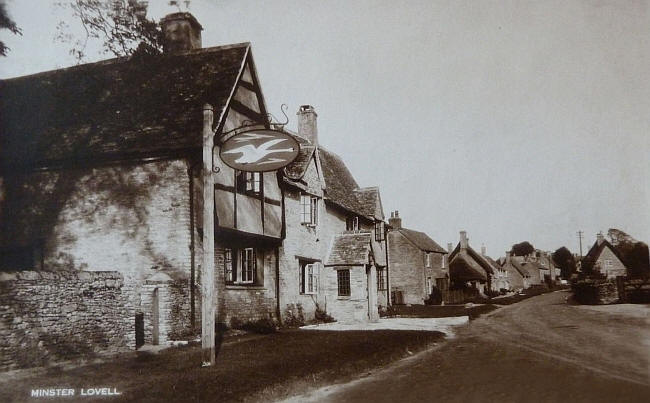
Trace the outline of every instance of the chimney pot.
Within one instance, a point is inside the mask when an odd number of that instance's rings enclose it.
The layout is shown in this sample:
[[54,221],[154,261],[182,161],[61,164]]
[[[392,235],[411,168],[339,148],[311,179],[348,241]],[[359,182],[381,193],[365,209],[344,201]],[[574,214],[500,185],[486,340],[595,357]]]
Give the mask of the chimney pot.
[[604,242],[605,239],[603,233],[601,232],[600,231],[597,235],[597,244],[600,245]]
[[486,249],[485,245],[482,245],[481,248],[481,255],[484,256],[486,255]]
[[163,49],[165,53],[180,53],[201,48],[201,32],[203,28],[193,15],[187,12],[176,12],[168,15],[161,19],[161,25],[164,37]]
[[447,243],[448,254],[449,253],[450,255],[453,251],[453,244],[451,243]]

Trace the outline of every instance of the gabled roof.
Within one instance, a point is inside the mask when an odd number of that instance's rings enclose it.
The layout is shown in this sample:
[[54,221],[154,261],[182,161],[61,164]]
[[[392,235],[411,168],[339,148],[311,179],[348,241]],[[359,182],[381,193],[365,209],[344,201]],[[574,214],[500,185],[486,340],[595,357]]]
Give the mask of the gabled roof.
[[460,247],[460,243],[458,243],[456,247],[452,252],[449,257],[449,262],[452,262],[456,255],[462,252],[468,257],[473,260],[484,269],[487,273],[492,274],[494,273],[494,268],[483,256],[479,254],[472,248],[468,245],[464,252]]
[[523,268],[519,262],[512,258],[511,257],[509,261],[506,257],[506,261],[504,263],[503,267],[507,269],[508,264],[509,265],[515,269],[522,277],[530,276],[527,270]]
[[334,237],[328,254],[324,264],[325,266],[358,265],[364,265],[369,263],[369,255],[371,251],[371,232],[356,232],[354,233],[347,233],[339,234]]
[[483,258],[491,265],[492,265],[494,270],[500,270],[502,269],[500,264],[498,263],[489,256],[485,255],[482,255]]
[[604,239],[599,246],[598,241],[595,242],[587,253],[583,258],[582,261],[586,261],[590,259],[594,262],[596,261],[604,249],[608,247],[621,262],[625,266],[621,257],[618,251],[610,242]]
[[440,246],[425,233],[417,231],[403,228],[396,230],[403,235],[412,243],[418,248],[423,251],[428,252],[432,252],[444,254],[448,252]]
[[479,265],[472,259],[463,254],[456,257],[450,264],[450,277],[455,280],[466,281],[479,280],[486,281],[487,278]]
[[331,202],[347,210],[363,215],[362,210],[358,203],[355,192],[359,187],[357,183],[345,164],[339,156],[319,146],[319,154],[325,182],[325,195]]
[[216,126],[224,113],[250,52],[250,43],[200,49],[181,54],[166,54],[148,57],[115,59],[0,81],[0,163],[5,170],[23,166],[31,167],[71,161],[126,158],[132,156],[149,156],[200,148],[202,144],[203,104],[210,103],[214,109]]

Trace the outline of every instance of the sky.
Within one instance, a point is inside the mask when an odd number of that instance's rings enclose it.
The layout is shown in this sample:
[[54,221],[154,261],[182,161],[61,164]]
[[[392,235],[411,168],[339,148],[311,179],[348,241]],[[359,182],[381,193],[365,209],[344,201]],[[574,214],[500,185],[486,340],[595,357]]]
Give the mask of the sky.
[[[296,112],[301,104],[313,104],[318,114],[319,143],[342,157],[361,186],[379,186],[385,214],[398,209],[405,227],[426,232],[442,246],[458,242],[460,229],[467,231],[471,246],[477,250],[484,244],[492,257],[502,256],[515,243],[526,241],[545,251],[564,246],[579,252],[577,231],[584,231],[583,254],[594,243],[597,232],[616,227],[648,243],[650,234],[650,1],[413,1],[349,0],[305,1],[191,0],[189,8],[203,26],[203,47],[250,41],[268,110],[278,117],[282,103],[289,105],[290,129],[296,130]],[[44,0],[7,0],[7,9],[23,32],[22,37],[0,30],[0,36],[12,50],[0,63],[0,79],[74,65],[68,45],[53,41],[58,21],[67,20],[73,33],[78,32],[63,10]],[[148,15],[156,19],[176,10],[164,1],[151,0]],[[88,62],[108,58],[91,45]]]

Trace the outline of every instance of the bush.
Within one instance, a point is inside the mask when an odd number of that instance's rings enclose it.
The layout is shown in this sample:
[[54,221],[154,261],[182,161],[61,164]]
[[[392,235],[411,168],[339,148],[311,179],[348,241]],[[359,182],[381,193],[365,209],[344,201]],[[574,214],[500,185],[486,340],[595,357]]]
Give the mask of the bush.
[[261,334],[268,334],[275,333],[277,329],[275,322],[269,318],[263,318],[255,321],[251,321],[247,322],[242,325],[242,329],[251,332]]
[[440,305],[442,302],[442,293],[438,287],[434,286],[433,285],[431,295],[430,293],[429,298],[424,301],[425,305]]
[[317,306],[317,308],[315,312],[315,319],[317,322],[330,323],[337,321],[324,310]]
[[283,322],[286,327],[300,327],[305,325],[305,321],[303,308],[301,304],[288,304],[285,309],[285,318]]
[[494,290],[486,290],[485,293],[486,296],[490,298],[494,298],[495,297],[501,295],[500,291]]

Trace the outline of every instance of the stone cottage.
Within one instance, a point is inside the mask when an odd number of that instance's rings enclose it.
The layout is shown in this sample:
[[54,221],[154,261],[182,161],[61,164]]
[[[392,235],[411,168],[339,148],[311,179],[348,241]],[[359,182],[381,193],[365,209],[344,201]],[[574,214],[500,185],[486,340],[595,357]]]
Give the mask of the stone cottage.
[[452,288],[459,288],[468,287],[475,288],[479,293],[484,294],[486,290],[491,290],[492,277],[494,274],[494,270],[490,264],[470,246],[466,231],[460,231],[460,240],[456,247],[450,254],[449,259],[450,280]]
[[511,252],[507,250],[505,260],[502,266],[503,269],[508,273],[508,277],[510,282],[510,289],[515,291],[519,291],[529,287],[530,285],[530,276],[527,270],[523,268],[517,260],[513,258]]
[[615,247],[608,241],[607,241],[602,233],[598,233],[596,242],[592,246],[581,262],[581,270],[590,269],[600,273],[609,279],[627,275],[627,269]]
[[[74,272],[112,272],[105,276],[125,301],[115,310],[125,324],[124,345],[130,348],[143,343],[161,343],[186,337],[201,328],[201,263],[213,256],[216,267],[217,311],[220,322],[235,317],[245,320],[277,316],[279,251],[284,232],[283,192],[276,173],[239,173],[220,162],[218,155],[221,136],[244,124],[268,127],[266,107],[257,77],[250,44],[245,43],[201,49],[201,26],[190,13],[175,13],[161,21],[168,41],[162,55],[114,59],[0,81],[0,268],[6,271]],[[203,190],[202,164],[206,133],[215,133],[212,173],[214,190]],[[214,244],[203,245],[203,205],[214,211],[215,231]],[[37,318],[30,325],[33,340],[44,339],[51,329]],[[30,281],[56,281],[54,276],[39,276]],[[63,339],[69,329],[58,329]],[[90,290],[85,298],[101,294]],[[53,305],[58,303],[56,294],[51,295]]]
[[447,252],[425,233],[402,227],[402,219],[399,215],[399,211],[392,212],[389,221],[390,229],[388,235],[390,278],[390,286],[393,304],[423,304],[429,297],[435,285],[442,292],[448,289],[449,277],[445,259]]
[[316,111],[311,105],[302,105],[298,112],[298,133],[294,134],[302,149],[297,159],[284,169],[282,180],[286,228],[286,237],[280,249],[279,302],[282,317],[295,316],[297,309],[301,310],[306,320],[312,319],[317,309],[326,311],[336,319],[359,320],[373,318],[377,304],[387,305],[387,285],[386,245],[383,210],[378,187],[360,188],[340,157],[323,147],[319,142]]

